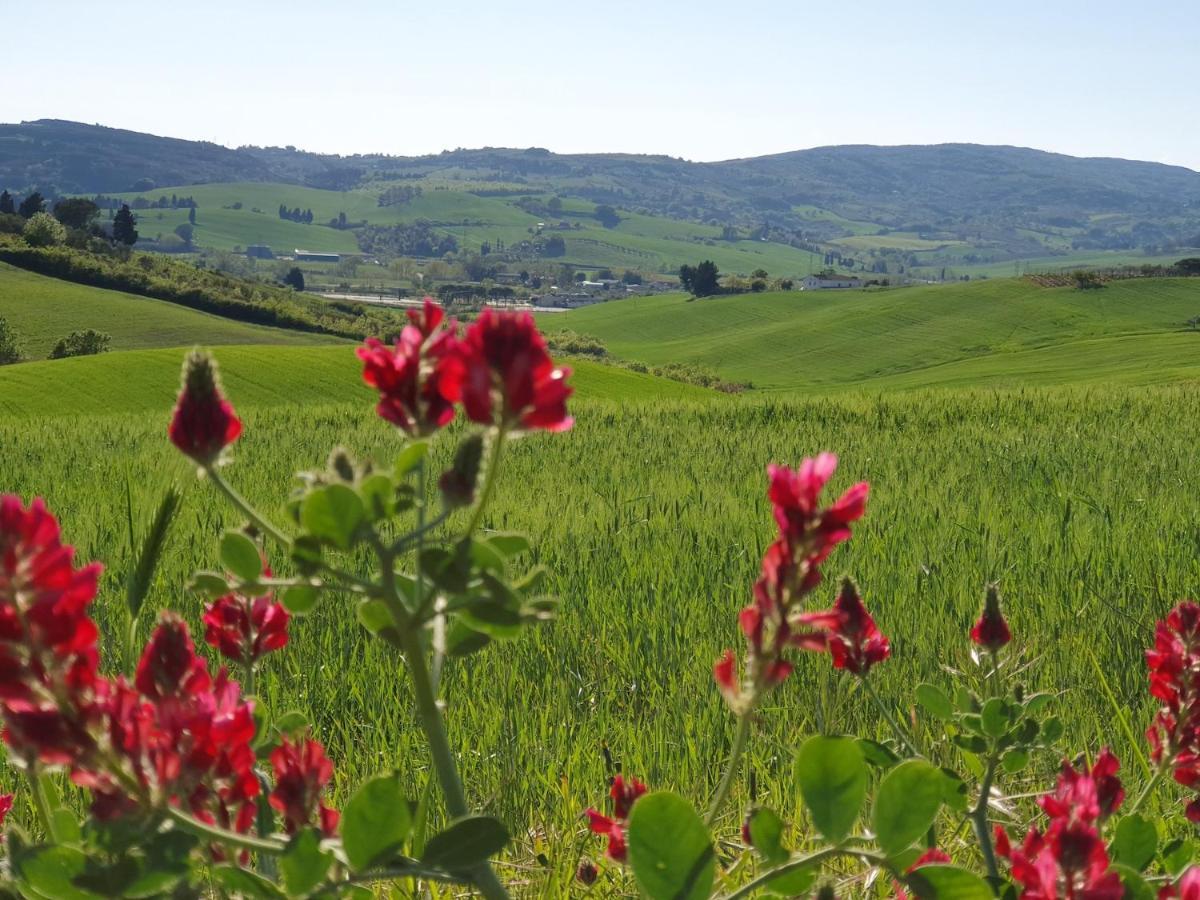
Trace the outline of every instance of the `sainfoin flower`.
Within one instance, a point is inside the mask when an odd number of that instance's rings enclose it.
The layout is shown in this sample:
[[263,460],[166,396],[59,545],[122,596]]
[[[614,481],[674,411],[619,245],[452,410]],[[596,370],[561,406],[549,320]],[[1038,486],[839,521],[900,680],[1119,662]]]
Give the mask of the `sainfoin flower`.
[[573,424],[565,403],[574,390],[566,382],[572,371],[564,367],[556,367],[530,313],[499,312],[486,308],[468,329],[457,349],[462,364],[460,394],[467,416],[473,421],[485,424],[498,424],[509,430],[543,430],[556,432],[568,430]]
[[[923,852],[904,872],[910,875],[920,868],[931,865],[948,864],[952,861],[949,855],[939,848],[932,847]],[[899,882],[893,882],[895,900],[908,900],[909,894]]]
[[[1150,677],[1150,692],[1161,704],[1146,734],[1153,762],[1170,767],[1177,782],[1191,789],[1200,789],[1200,606],[1192,601],[1183,601],[1174,608],[1165,619],[1157,622],[1154,647],[1146,653]],[[1188,819],[1200,823],[1200,800],[1194,800],[1187,808]]]
[[211,465],[217,460],[223,450],[238,438],[242,430],[242,424],[228,400],[223,396],[215,362],[209,354],[198,350],[188,354],[183,365],[182,384],[168,432],[171,441],[180,451],[202,465]]
[[315,822],[326,836],[332,836],[336,831],[340,814],[324,803],[324,790],[332,778],[334,770],[332,762],[327,758],[320,743],[308,737],[302,737],[295,741],[285,738],[271,754],[270,760],[276,776],[276,785],[269,797],[270,805],[282,815],[285,829],[289,834]]
[[887,659],[890,654],[889,640],[879,630],[863,602],[856,586],[852,580],[845,578],[833,611],[837,616],[837,624],[828,630],[828,646],[834,668],[847,670],[854,674],[863,676],[875,665]]
[[13,806],[14,796],[11,794],[0,795],[0,826],[2,826]]
[[1200,867],[1191,866],[1175,884],[1165,886],[1159,890],[1158,895],[1159,900],[1200,900]]
[[393,348],[389,348],[373,337],[355,352],[364,363],[363,380],[380,392],[377,414],[408,434],[415,436],[428,435],[448,424],[454,418],[454,404],[461,392],[463,365],[456,352],[457,342],[452,329],[444,326],[444,310],[426,296],[421,311],[408,310],[410,324],[404,327]]
[[1125,894],[1119,874],[1110,870],[1110,858],[1098,828],[1106,806],[1110,812],[1118,807],[1123,794],[1119,781],[1113,782],[1118,762],[1105,750],[1093,768],[1080,770],[1064,762],[1055,791],[1039,800],[1039,804],[1050,820],[1045,832],[1032,827],[1019,848],[1012,847],[1005,833],[998,830],[997,850],[1010,861],[1013,881],[1021,885],[1021,900],[1057,900],[1062,897],[1083,900],[1120,900]]
[[607,837],[607,855],[616,862],[625,862],[627,855],[627,843],[626,830],[628,818],[636,801],[647,792],[646,785],[634,778],[627,780],[619,773],[613,779],[610,791],[610,797],[612,801],[612,815],[608,816],[590,807],[586,812],[591,832]]
[[1011,641],[1011,632],[1002,612],[999,591],[995,585],[990,585],[987,590],[983,612],[972,628],[970,634],[972,641],[990,652],[996,652]]
[[[783,655],[789,649],[821,651],[831,648],[831,636],[839,625],[852,626],[844,611],[804,612],[801,603],[821,581],[820,567],[835,547],[851,536],[851,524],[863,516],[869,488],[865,481],[854,485],[828,506],[821,506],[821,492],[836,469],[837,457],[825,452],[804,462],[795,470],[776,465],[768,466],[768,497],[771,502],[778,533],[763,557],[760,579],[755,583],[752,603],[741,611],[738,622],[747,642],[746,679],[738,680],[734,655],[728,650],[714,667],[714,677],[727,703],[738,714],[744,713],[765,690],[786,680],[793,666]],[[870,645],[868,667],[875,662],[881,646],[878,638]],[[882,639],[882,654],[886,658],[886,639]]]
[[36,760],[48,765],[78,765],[88,757],[94,746],[93,731],[101,716],[99,705],[107,687],[98,674],[97,627],[87,613],[96,594],[101,565],[93,563],[78,569],[72,564],[73,549],[61,543],[58,523],[39,498],[25,508],[17,496],[0,496],[0,712],[5,723],[4,738],[14,758],[30,763]]
[[286,609],[270,594],[254,597],[231,593],[218,598],[206,607],[202,617],[205,627],[205,641],[227,658],[244,665],[252,665],[264,656],[287,645],[289,637],[288,629],[290,617]]

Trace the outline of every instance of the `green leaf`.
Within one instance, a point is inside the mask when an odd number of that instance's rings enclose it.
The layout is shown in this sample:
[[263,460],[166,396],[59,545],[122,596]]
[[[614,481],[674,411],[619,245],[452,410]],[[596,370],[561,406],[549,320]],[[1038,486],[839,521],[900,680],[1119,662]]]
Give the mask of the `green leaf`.
[[773,894],[783,897],[793,897],[807,894],[816,879],[818,866],[803,868],[786,873],[770,880],[764,887]]
[[320,598],[318,590],[310,585],[295,585],[286,589],[282,596],[282,605],[291,613],[298,616],[303,616],[314,610]]
[[487,634],[471,627],[461,620],[456,618],[448,628],[446,639],[446,652],[448,656],[460,657],[469,655],[488,645],[491,641],[491,637]]
[[429,839],[421,857],[422,864],[430,867],[453,870],[466,868],[486,860],[502,850],[509,841],[508,832],[498,820],[492,817],[477,815],[470,815],[457,820],[444,830]]
[[274,727],[280,734],[289,735],[295,735],[306,730],[309,726],[308,720],[304,713],[296,710],[291,710],[281,715],[274,723]]
[[677,795],[667,792],[654,792],[643,797],[634,804],[629,821],[628,854],[639,889],[652,900],[698,900],[709,897],[715,877],[716,861],[712,843],[708,830],[692,806]]
[[752,846],[771,866],[780,865],[789,855],[788,850],[782,846],[782,840],[784,825],[779,816],[769,809],[761,807],[753,810],[749,817],[748,826]]
[[965,813],[969,805],[969,795],[968,788],[964,780],[955,772],[947,768],[941,768],[943,779],[943,803],[949,808],[957,812]]
[[977,875],[967,870],[953,866],[937,864],[920,867],[907,876],[906,881],[916,896],[922,900],[994,900],[994,893],[985,881]]
[[1049,744],[1053,744],[1062,736],[1064,729],[1062,722],[1058,717],[1050,717],[1043,722],[1041,728],[1041,738],[1044,743]]
[[1111,868],[1119,877],[1125,890],[1124,900],[1156,900],[1156,893],[1136,870],[1126,865],[1114,864]]
[[414,469],[426,457],[429,447],[428,443],[424,441],[414,441],[405,446],[399,453],[395,462],[393,471],[396,478],[402,478]]
[[1025,699],[1024,704],[1027,714],[1031,715],[1035,715],[1048,707],[1055,699],[1055,695],[1048,693],[1038,693],[1030,696]]
[[867,763],[875,768],[886,771],[899,762],[900,758],[891,748],[877,741],[864,738],[858,738],[857,743]]
[[935,819],[943,800],[945,777],[941,770],[924,760],[914,759],[900,764],[885,776],[877,790],[872,817],[872,826],[880,846],[889,854],[894,854],[909,846],[926,832]]
[[190,589],[204,599],[214,599],[229,593],[231,589],[226,579],[217,573],[202,571],[194,574],[189,584]]
[[1155,826],[1151,821],[1140,815],[1135,814],[1126,816],[1117,823],[1115,834],[1111,846],[1115,862],[1122,864],[1136,871],[1144,870],[1154,857],[1157,850],[1158,836]]
[[103,896],[77,886],[77,881],[87,870],[88,860],[82,851],[68,846],[59,845],[33,848],[16,854],[13,859],[14,871],[20,881],[32,888],[35,895],[56,900],[94,900]]
[[485,542],[507,560],[528,551],[531,547],[528,539],[523,535],[516,533],[496,533],[488,536]]
[[257,581],[262,573],[262,559],[258,546],[248,537],[239,531],[228,531],[221,537],[219,557],[223,566],[243,581],[252,583]]
[[312,492],[304,500],[301,512],[301,523],[306,530],[318,538],[344,550],[352,546],[355,532],[364,519],[365,513],[362,500],[350,487],[340,484],[332,484]]
[[472,628],[489,636],[494,639],[513,639],[521,633],[522,619],[519,612],[489,598],[482,599],[459,611],[460,619]]
[[387,604],[380,600],[364,600],[356,606],[356,615],[362,625],[372,634],[377,634],[387,628],[396,626]]
[[1161,853],[1164,870],[1170,875],[1177,876],[1183,872],[1192,861],[1195,848],[1191,841],[1182,839],[1174,839],[1163,848]]
[[794,767],[794,776],[805,804],[818,831],[832,843],[840,843],[849,833],[858,817],[867,793],[868,770],[862,753],[854,738],[846,737],[814,736],[807,739],[798,751]]
[[481,569],[488,572],[503,573],[507,558],[487,541],[472,540],[470,550],[472,562]]
[[132,618],[137,618],[151,585],[152,578],[161,558],[170,526],[179,505],[181,493],[173,484],[166,491],[144,538],[134,566],[126,581],[126,602]]
[[280,900],[286,896],[269,881],[247,870],[229,864],[213,867],[211,871],[214,879],[236,896],[250,900]]
[[916,692],[916,701],[931,714],[942,721],[949,721],[953,719],[955,711],[954,706],[948,695],[940,688],[927,682],[917,685]]
[[1009,774],[1016,774],[1023,770],[1028,764],[1030,760],[1030,755],[1028,751],[1021,749],[1011,749],[1004,754],[1001,760],[1001,764],[1005,772]]
[[343,843],[347,858],[353,870],[361,871],[383,860],[400,849],[411,830],[412,824],[410,810],[397,776],[388,775],[371,778],[359,788],[344,809],[340,824]]
[[1009,719],[1005,701],[999,698],[992,698],[986,702],[981,713],[982,727],[985,734],[990,737],[995,738],[1003,736],[1009,727]]
[[314,828],[305,828],[297,833],[290,839],[288,846],[279,863],[284,885],[289,896],[294,897],[301,897],[309,893],[323,881],[333,861],[332,853],[320,850],[321,839]]
[[373,521],[385,519],[393,515],[395,511],[395,488],[391,479],[382,473],[377,473],[363,480],[359,487],[359,494],[363,501],[364,508],[368,517]]

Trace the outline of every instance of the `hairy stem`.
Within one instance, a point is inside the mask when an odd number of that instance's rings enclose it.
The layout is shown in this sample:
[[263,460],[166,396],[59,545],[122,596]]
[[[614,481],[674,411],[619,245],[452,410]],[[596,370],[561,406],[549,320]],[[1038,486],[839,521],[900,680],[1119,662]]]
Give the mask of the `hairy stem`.
[[1169,761],[1163,761],[1158,767],[1134,802],[1124,814],[1128,816],[1138,813],[1171,768]]
[[491,435],[490,448],[490,455],[488,460],[483,489],[480,494],[471,518],[464,532],[465,537],[470,537],[479,527],[483,514],[492,495],[496,481],[496,477],[506,438],[506,429],[502,426],[496,426]]
[[261,531],[286,547],[291,547],[292,539],[260,513],[233,488],[223,477],[217,468],[210,466],[204,470],[210,480],[227,498],[240,511]]
[[283,855],[287,848],[285,844],[278,841],[235,832],[202,822],[176,807],[168,807],[167,812],[168,817],[184,830],[204,839],[239,849],[277,856]]
[[25,770],[29,785],[31,795],[39,821],[48,839],[57,840],[54,830],[54,825],[50,809],[46,798],[45,793],[35,766],[31,764]]
[[711,828],[722,807],[728,798],[740,766],[740,762],[748,742],[751,724],[752,710],[748,710],[738,717],[738,722],[729,760],[716,792],[709,807],[705,820],[705,825]]
[[997,751],[993,751],[988,758],[983,779],[981,780],[979,797],[969,816],[986,865],[989,878],[996,879],[1000,877],[991,833],[988,826],[988,802],[999,759]]
[[860,680],[866,692],[898,740],[910,755],[917,757],[922,756],[914,743],[882,700],[867,677],[863,676]]
[[739,900],[749,896],[775,879],[793,872],[818,865],[826,860],[840,856],[848,856],[857,858],[875,865],[887,868],[891,871],[891,867],[885,858],[876,854],[846,846],[839,846],[826,848],[803,856],[794,857],[783,863],[764,872],[732,893],[726,895],[718,900]]

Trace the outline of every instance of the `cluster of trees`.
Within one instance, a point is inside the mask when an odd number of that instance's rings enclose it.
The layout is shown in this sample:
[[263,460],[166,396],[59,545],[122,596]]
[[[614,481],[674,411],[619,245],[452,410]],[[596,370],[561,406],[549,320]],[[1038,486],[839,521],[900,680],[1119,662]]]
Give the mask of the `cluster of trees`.
[[284,204],[280,203],[278,214],[280,219],[287,220],[303,224],[312,224],[314,216],[311,209],[302,210],[298,207],[290,209]]
[[[47,203],[41,192],[33,191],[18,203],[6,189],[0,193],[0,232],[21,233],[30,246],[39,247],[55,246],[69,241],[82,248],[90,239],[110,240],[129,246],[137,242],[136,218],[128,205],[123,204],[114,217],[107,231],[97,223],[100,207],[96,202],[87,198],[71,197],[59,199],[54,205],[52,214],[47,212]],[[189,213],[194,222],[194,208]]]
[[613,207],[609,205],[602,204],[596,206],[594,212],[594,217],[604,228],[609,229],[615,228],[620,222],[621,218]]
[[[93,355],[108,351],[112,335],[92,329],[74,331],[58,341],[47,358],[58,359],[76,356]],[[0,366],[21,362],[26,357],[18,334],[5,318],[0,317]]]
[[710,296],[720,292],[718,267],[710,260],[705,260],[694,266],[683,264],[679,270],[679,278],[682,287],[696,297]]
[[561,236],[553,235],[540,242],[537,246],[541,256],[551,258],[555,258],[564,256],[566,252],[566,245],[564,240]]
[[[160,209],[174,209],[183,208],[196,209],[198,205],[192,196],[180,197],[173,194],[169,198],[164,195],[155,200],[150,200],[141,196],[134,198],[129,204],[133,210]],[[101,208],[117,210],[126,202],[118,198],[98,196],[95,201]]]
[[378,207],[385,207],[405,204],[421,196],[423,189],[419,186],[404,185],[390,188],[380,194],[378,200]]
[[413,223],[388,226],[369,225],[359,229],[356,234],[358,243],[363,252],[374,255],[420,257],[439,257],[458,251],[458,244],[453,235],[438,233],[427,220],[419,220]]

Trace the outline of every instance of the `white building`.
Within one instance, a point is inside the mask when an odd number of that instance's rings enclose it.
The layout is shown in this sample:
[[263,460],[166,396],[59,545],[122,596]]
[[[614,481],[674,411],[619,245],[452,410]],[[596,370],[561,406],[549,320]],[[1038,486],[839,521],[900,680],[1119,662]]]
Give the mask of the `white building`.
[[860,279],[849,276],[828,276],[810,275],[801,280],[801,290],[855,289],[864,287],[864,282]]

